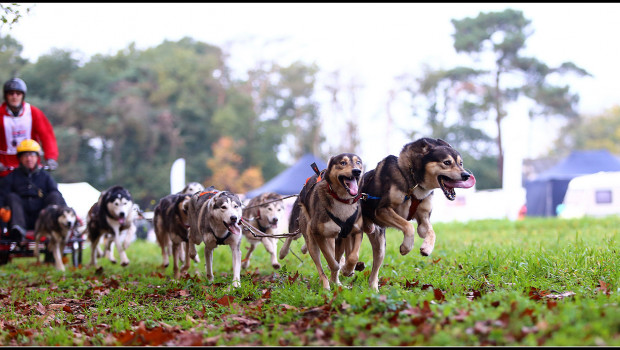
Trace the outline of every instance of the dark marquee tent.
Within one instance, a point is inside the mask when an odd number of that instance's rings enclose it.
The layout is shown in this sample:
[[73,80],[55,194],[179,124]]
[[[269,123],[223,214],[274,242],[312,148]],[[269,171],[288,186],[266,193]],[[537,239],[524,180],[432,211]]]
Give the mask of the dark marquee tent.
[[536,179],[525,184],[526,192],[526,204],[528,216],[557,216],[556,207],[563,202],[569,182],[575,177],[595,173],[602,171],[620,171],[620,162],[616,157],[606,150],[589,150],[587,151],[574,151],[566,158],[550,169],[540,174]]
[[305,183],[306,179],[315,174],[310,165],[314,162],[317,164],[319,171],[327,168],[327,164],[322,160],[311,154],[307,154],[302,157],[293,165],[276,176],[262,186],[246,193],[246,198],[250,199],[265,192],[274,192],[284,196],[299,193]]

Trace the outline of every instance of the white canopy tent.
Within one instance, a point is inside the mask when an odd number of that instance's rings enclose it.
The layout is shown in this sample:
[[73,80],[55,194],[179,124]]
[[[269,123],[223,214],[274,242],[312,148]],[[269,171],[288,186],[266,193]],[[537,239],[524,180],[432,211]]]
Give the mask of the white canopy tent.
[[98,201],[101,192],[86,182],[79,182],[77,183],[58,183],[58,188],[67,203],[67,205],[73,208],[78,216],[84,223],[86,222],[87,214],[92,205]]

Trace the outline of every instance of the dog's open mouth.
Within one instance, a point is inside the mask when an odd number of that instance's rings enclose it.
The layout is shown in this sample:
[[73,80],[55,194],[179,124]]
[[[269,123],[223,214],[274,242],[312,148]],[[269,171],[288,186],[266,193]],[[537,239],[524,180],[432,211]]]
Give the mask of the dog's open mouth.
[[454,189],[457,188],[469,188],[475,185],[476,180],[473,174],[470,174],[470,176],[467,180],[463,181],[455,181],[446,176],[442,175],[439,176],[438,179],[439,184],[446,198],[452,201],[456,198],[456,193]]
[[273,221],[269,223],[269,224],[272,229],[276,229],[278,225],[278,222],[277,221]]
[[223,222],[227,229],[233,234],[237,234],[237,235],[241,234],[241,230],[237,222],[229,223]]
[[342,175],[338,177],[343,186],[351,196],[355,196],[358,194],[359,188],[358,190],[358,185],[359,177],[347,177],[343,175]]

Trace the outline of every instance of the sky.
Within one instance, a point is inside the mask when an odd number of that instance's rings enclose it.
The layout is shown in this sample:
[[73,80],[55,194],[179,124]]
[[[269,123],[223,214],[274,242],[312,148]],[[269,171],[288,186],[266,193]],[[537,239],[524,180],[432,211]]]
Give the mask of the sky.
[[[405,136],[417,126],[410,118],[406,100],[398,96],[390,109],[392,120],[386,117],[386,106],[390,90],[396,88],[395,77],[402,74],[420,74],[424,64],[436,69],[448,68],[471,61],[454,51],[452,36],[454,29],[450,20],[476,16],[481,12],[502,11],[508,8],[523,11],[525,17],[531,20],[534,33],[527,41],[526,55],[534,56],[551,66],[570,61],[590,72],[593,77],[566,79],[580,96],[579,112],[586,115],[597,115],[619,103],[620,97],[620,47],[617,43],[617,36],[620,31],[620,3],[322,3],[36,3],[21,3],[32,9],[9,32],[6,26],[1,29],[3,35],[10,34],[24,46],[22,56],[33,62],[54,48],[76,51],[75,57],[85,62],[94,54],[113,55],[133,42],[139,50],[154,47],[166,40],[175,41],[186,36],[222,48],[229,56],[227,62],[236,76],[243,77],[245,72],[262,61],[272,61],[284,65],[297,61],[316,64],[324,72],[340,71],[344,81],[359,85],[355,109],[348,112],[357,120],[361,142],[360,150],[341,150],[359,154],[370,168],[388,154],[398,155],[403,145],[412,141]],[[543,155],[549,148],[558,128],[556,121],[528,121],[526,108],[519,105],[511,107],[502,127],[507,166],[519,166],[522,159]],[[319,96],[326,135],[336,148],[345,123],[334,112],[326,96]],[[495,133],[491,124],[488,131]]]

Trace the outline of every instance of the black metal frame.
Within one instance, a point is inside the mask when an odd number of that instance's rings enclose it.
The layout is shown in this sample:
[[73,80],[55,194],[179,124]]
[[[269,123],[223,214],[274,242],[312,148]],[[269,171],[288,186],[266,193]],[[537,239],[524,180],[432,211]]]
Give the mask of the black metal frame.
[[[29,231],[25,240],[20,242],[6,237],[0,237],[0,265],[7,264],[13,257],[34,257],[34,253],[35,243],[34,239],[30,239],[29,236],[33,236],[31,231]],[[72,254],[72,263],[74,267],[78,267],[81,263],[83,246],[84,239],[79,235],[76,237],[73,233],[68,240],[62,254]],[[40,248],[39,252],[45,254],[45,262],[54,262],[53,253],[47,249],[48,241],[47,239],[44,241],[38,243]]]

